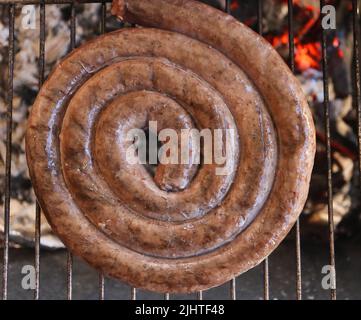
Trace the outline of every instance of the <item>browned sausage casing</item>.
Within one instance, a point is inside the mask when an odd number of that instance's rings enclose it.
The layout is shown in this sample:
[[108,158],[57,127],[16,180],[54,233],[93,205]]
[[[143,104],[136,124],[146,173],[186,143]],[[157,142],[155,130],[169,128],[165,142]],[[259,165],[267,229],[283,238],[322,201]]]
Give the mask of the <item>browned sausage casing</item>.
[[[26,136],[28,162],[31,176],[39,202],[53,228],[69,249],[106,274],[127,282],[133,286],[161,292],[191,292],[216,286],[257,265],[275,249],[293,226],[306,200],[315,151],[315,135],[313,121],[299,83],[273,48],[257,34],[228,15],[196,1],[174,0],[114,0],[112,12],[123,20],[151,28],[130,28],[103,35],[75,50],[56,67],[42,88],[32,109]],[[231,152],[227,163],[228,175],[216,175],[217,164],[159,165],[153,178],[142,165],[130,165],[124,157],[129,143],[125,139],[126,132],[133,128],[144,128],[149,120],[157,121],[160,129],[234,129],[235,134],[229,138]]]

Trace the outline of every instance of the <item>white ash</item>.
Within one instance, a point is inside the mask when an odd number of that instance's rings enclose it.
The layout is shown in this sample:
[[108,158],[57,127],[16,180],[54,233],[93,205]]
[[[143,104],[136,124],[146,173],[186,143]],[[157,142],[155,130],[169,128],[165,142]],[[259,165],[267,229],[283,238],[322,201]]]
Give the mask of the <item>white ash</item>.
[[[40,22],[39,13],[39,8],[37,8],[35,29],[23,29],[22,24],[22,18],[21,10],[16,10],[15,27],[15,53],[13,113],[11,179],[10,234],[11,243],[33,246],[35,233],[35,196],[32,191],[26,162],[24,137],[26,128],[26,123],[29,111],[38,91],[39,71],[38,67]],[[46,10],[45,75],[49,73],[57,62],[70,51],[70,24],[69,5],[47,5]],[[5,187],[6,127],[6,82],[8,63],[8,41],[9,31],[6,20],[0,22],[0,156],[0,201],[3,213]],[[77,45],[98,34],[100,17],[99,4],[76,5],[76,23]],[[64,245],[52,234],[51,229],[43,215],[41,221],[41,245],[48,248],[60,248]],[[4,215],[0,215],[0,235],[3,231]]]
[[[0,21],[0,45],[4,47],[7,46],[8,46],[8,40],[9,32],[8,27],[5,27]],[[0,55],[0,63],[2,57]]]

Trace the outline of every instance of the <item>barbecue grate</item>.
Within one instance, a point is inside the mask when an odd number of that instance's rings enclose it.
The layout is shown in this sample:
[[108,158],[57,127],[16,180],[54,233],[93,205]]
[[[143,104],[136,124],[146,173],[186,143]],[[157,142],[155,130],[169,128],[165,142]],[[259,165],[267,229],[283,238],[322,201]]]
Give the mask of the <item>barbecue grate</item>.
[[[7,300],[8,288],[10,212],[11,170],[12,144],[12,120],[13,98],[14,66],[14,37],[15,7],[27,4],[39,5],[40,9],[39,82],[39,88],[43,84],[45,67],[45,28],[46,4],[69,4],[71,9],[70,48],[75,48],[76,42],[76,13],[75,8],[78,3],[101,3],[101,13],[99,19],[101,34],[106,31],[105,23],[108,3],[112,0],[97,1],[93,0],[0,0],[0,5],[7,6],[9,19],[9,42],[8,59],[9,63],[8,76],[6,125],[5,197],[4,208],[4,239],[2,281],[2,298]],[[327,37],[327,31],[322,28],[322,64],[324,95],[324,110],[327,162],[327,177],[328,211],[329,255],[329,264],[335,268],[335,257],[334,234],[332,175],[330,116],[330,110],[328,80]],[[359,156],[361,160],[361,110],[360,87],[360,64],[358,54],[354,54],[354,65],[353,70],[355,81],[354,100],[357,109]],[[300,224],[298,220],[294,228],[295,238],[295,249],[296,273],[295,293],[298,300],[302,299],[301,245]],[[40,208],[37,204],[36,209],[35,238],[34,263],[36,274],[36,287],[34,291],[34,299],[39,299],[40,280]],[[294,35],[293,0],[288,0],[289,54],[289,65],[292,71],[295,72],[295,52]],[[358,52],[360,31],[359,20],[359,11],[358,0],[352,0],[353,22],[354,52]],[[72,300],[73,260],[72,253],[67,252],[67,298]],[[264,299],[268,300],[270,296],[268,257],[263,263],[263,277]],[[262,11],[263,0],[257,0],[258,32],[262,35]],[[99,299],[104,300],[105,279],[103,275],[99,273]],[[229,285],[229,298],[236,300],[236,279],[232,279]],[[131,288],[130,299],[137,300],[137,288]],[[225,11],[230,13],[231,0],[225,0]],[[331,299],[336,299],[336,289],[330,289]],[[198,300],[203,300],[203,292],[197,292]],[[165,294],[164,299],[170,299],[170,294]],[[324,6],[326,1],[321,0],[319,5]],[[359,161],[359,173],[361,173],[361,161]]]

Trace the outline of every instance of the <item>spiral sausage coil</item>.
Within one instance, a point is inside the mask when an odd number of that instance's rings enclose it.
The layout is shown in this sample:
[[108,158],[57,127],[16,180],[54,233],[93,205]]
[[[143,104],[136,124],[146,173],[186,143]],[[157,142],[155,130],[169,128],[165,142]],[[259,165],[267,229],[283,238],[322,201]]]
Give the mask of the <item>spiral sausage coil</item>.
[[[56,67],[41,89],[31,112],[26,137],[29,170],[38,200],[52,227],[68,248],[105,274],[125,281],[135,287],[162,292],[191,292],[216,286],[257,265],[274,250],[290,230],[301,211],[306,200],[315,151],[315,134],[311,115],[299,84],[277,53],[262,38],[230,16],[196,1],[174,0],[115,0],[111,11],[123,20],[141,25],[148,28],[127,28],[98,37],[75,50]],[[159,128],[187,129],[232,129],[235,133],[229,141],[231,151],[226,166],[229,174],[216,175],[217,164],[181,165],[159,165],[154,176],[150,175],[143,165],[127,163],[125,156],[129,144],[124,137],[129,129],[146,127],[148,121],[157,121]]]

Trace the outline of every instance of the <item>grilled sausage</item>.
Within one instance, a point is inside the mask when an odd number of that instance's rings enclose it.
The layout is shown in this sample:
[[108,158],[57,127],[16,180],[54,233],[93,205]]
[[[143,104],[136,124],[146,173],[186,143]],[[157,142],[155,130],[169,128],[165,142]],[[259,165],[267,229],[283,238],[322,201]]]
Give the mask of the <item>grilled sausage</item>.
[[[126,21],[153,28],[134,28],[124,29],[98,37],[75,50],[58,65],[43,86],[31,111],[26,137],[29,170],[39,202],[51,225],[69,249],[106,274],[127,282],[135,287],[164,292],[190,292],[218,285],[255,266],[271,253],[288,233],[301,211],[307,196],[315,149],[315,133],[311,115],[299,83],[273,48],[259,36],[230,16],[196,1],[174,0],[114,0],[112,13]],[[125,156],[129,143],[125,138],[128,129],[145,127],[148,120],[157,121],[160,129],[169,127],[178,132],[183,129],[208,129],[234,132],[222,146],[229,145],[228,161],[224,164],[159,165],[154,177],[141,165],[127,163]],[[227,175],[216,174],[219,168],[226,169]]]

